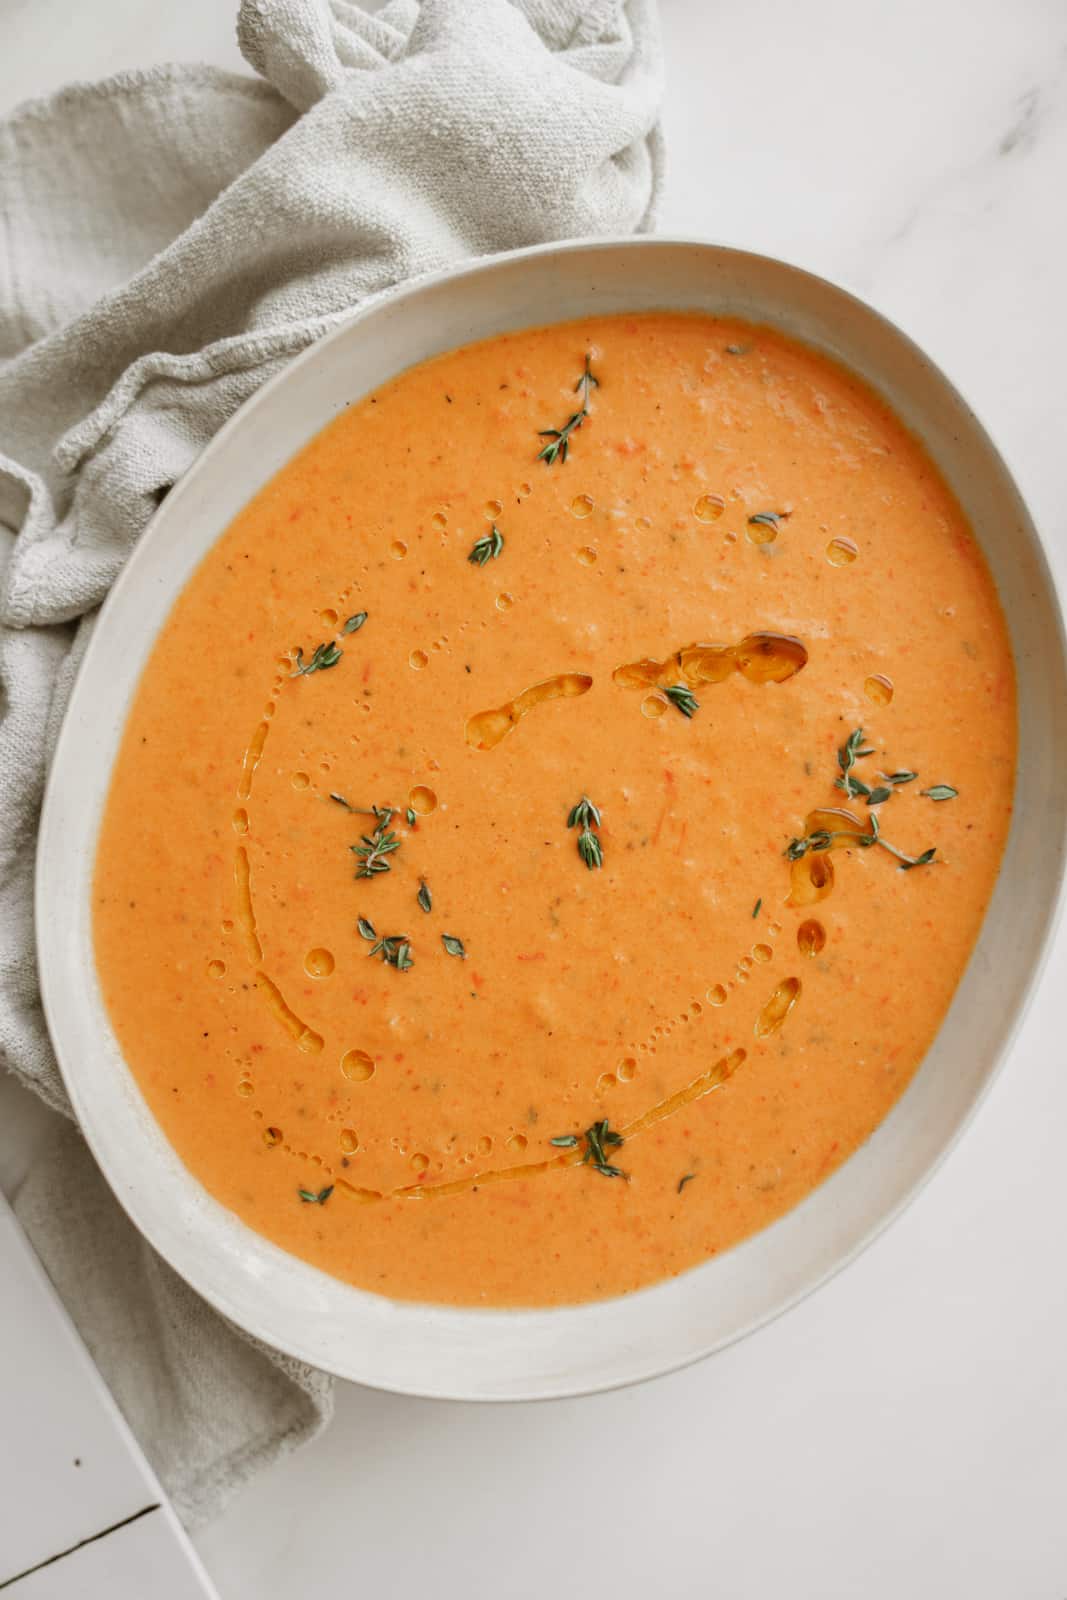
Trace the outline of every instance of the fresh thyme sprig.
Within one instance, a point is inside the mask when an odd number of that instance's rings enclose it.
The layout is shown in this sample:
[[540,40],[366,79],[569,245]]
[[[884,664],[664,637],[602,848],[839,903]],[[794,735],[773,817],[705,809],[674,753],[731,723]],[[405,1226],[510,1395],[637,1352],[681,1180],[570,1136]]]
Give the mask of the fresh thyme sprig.
[[603,863],[603,848],[600,840],[593,830],[601,827],[601,813],[596,805],[583,795],[581,799],[569,812],[567,820],[568,829],[576,827],[580,829],[577,844],[578,853],[589,870],[600,869]]
[[473,546],[467,558],[470,563],[484,566],[490,559],[498,559],[504,549],[504,539],[497,527],[493,522],[490,533],[478,539]]
[[[360,842],[349,847],[361,860],[355,875],[357,879],[370,878],[391,870],[391,863],[385,858],[400,847],[401,841],[390,829],[390,823],[396,809],[389,806],[379,807],[373,806],[369,812],[376,818],[376,827],[372,835],[362,834]],[[357,809],[349,806],[349,810]]]
[[852,776],[852,770],[857,759],[874,755],[873,749],[864,748],[865,733],[861,727],[854,729],[844,744],[838,749],[837,757],[841,775],[835,779],[835,785],[843,790],[847,797],[851,799],[857,794],[866,796],[870,794],[870,789]]
[[908,870],[928,864],[935,859],[936,847],[931,847],[914,857],[907,855],[881,836],[878,814],[873,811],[869,818],[869,833],[855,833],[848,829],[836,830],[819,829],[791,840],[784,853],[790,861],[799,859],[809,852],[815,853],[828,850],[835,839],[844,838],[861,849],[877,845],[886,850],[901,862],[900,870]]
[[539,436],[548,440],[537,456],[537,460],[544,460],[549,467],[558,459],[563,464],[567,458],[571,437],[582,425],[589,413],[589,402],[591,390],[599,386],[599,381],[590,369],[591,356],[588,352],[585,357],[584,370],[575,386],[575,393],[581,393],[581,406],[568,419],[561,429],[539,429]]
[[[904,769],[889,774],[879,773],[882,782],[872,788],[856,776],[853,769],[857,760],[875,754],[871,748],[864,748],[865,735],[863,728],[856,728],[837,752],[840,774],[834,779],[835,786],[843,791],[849,799],[859,796],[864,798],[868,807],[876,807],[888,802],[896,788],[916,780],[918,775],[915,771]],[[924,796],[937,801],[944,801],[957,797],[958,791],[948,784],[937,784],[919,792]]]
[[[296,648],[294,655],[294,668],[290,673],[290,678],[294,678],[334,667],[342,658],[343,654],[335,639],[318,645],[309,660],[304,660],[302,647]],[[341,629],[342,636],[347,636],[359,630],[367,620],[368,614],[365,610],[354,614],[347,619]]]
[[682,684],[677,684],[666,687],[663,692],[669,701],[687,718],[692,718],[698,709],[700,704],[689,688]]
[[[603,1176],[620,1177],[628,1181],[628,1174],[608,1161],[606,1153],[608,1149],[620,1147],[624,1142],[623,1137],[610,1129],[608,1119],[600,1119],[584,1132],[585,1150],[582,1157],[583,1164],[592,1164]],[[551,1138],[550,1144],[559,1148],[576,1148],[580,1142],[578,1136],[570,1134]]]
[[392,965],[401,971],[408,971],[413,965],[410,941],[407,935],[389,936],[378,936],[374,927],[366,918],[360,918],[357,925],[360,936],[369,942],[373,941],[369,956],[380,955],[383,962]]
[[289,676],[293,678],[330,668],[336,665],[342,657],[343,653],[334,641],[318,644],[308,662],[304,662],[302,646],[296,649],[294,659],[295,665]]

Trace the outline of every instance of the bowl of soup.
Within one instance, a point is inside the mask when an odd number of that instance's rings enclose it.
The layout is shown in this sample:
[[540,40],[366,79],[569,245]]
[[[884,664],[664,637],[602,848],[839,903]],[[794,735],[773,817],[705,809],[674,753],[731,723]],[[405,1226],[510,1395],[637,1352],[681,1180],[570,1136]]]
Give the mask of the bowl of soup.
[[848,1261],[906,1203],[961,1131],[1001,1059],[1044,956],[1059,897],[1064,841],[1067,698],[1060,612],[1036,530],[1003,461],[958,392],[900,331],[844,290],[781,262],[708,243],[632,238],[528,250],[434,276],[375,303],[303,356],[245,405],[163,503],[106,603],[76,684],[49,780],[38,862],[39,965],[52,1038],[84,1133],[121,1203],[161,1255],[223,1314],[276,1347],[349,1379],[411,1393],[464,1398],[532,1398],[605,1389],[693,1361],[774,1316]]

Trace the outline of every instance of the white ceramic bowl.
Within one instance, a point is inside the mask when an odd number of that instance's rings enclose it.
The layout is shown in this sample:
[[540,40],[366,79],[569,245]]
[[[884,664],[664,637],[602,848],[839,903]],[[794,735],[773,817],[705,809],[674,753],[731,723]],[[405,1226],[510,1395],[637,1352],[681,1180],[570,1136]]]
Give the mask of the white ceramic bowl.
[[[40,835],[37,888],[39,959],[46,1014],[70,1095],[96,1158],[130,1217],[165,1259],[222,1313],[276,1347],[348,1379],[415,1394],[471,1399],[540,1398],[604,1389],[682,1366],[751,1330],[798,1300],[856,1254],[903,1207],[961,1132],[1001,1060],[1042,963],[1059,902],[1067,811],[1067,676],[1062,625],[1050,573],[1035,529],[1006,467],[973,413],[936,367],[896,327],[841,289],[781,262],[709,244],[653,238],[579,243],[521,252],[437,275],[378,302],[296,360],[237,413],[165,501],[110,595],[82,665],[55,754]],[[542,1311],[469,1310],[393,1302],[336,1281],[253,1232],[206,1193],[163,1138],[121,1056],[99,993],[91,942],[90,891],[99,822],[130,696],[174,599],[208,548],[261,485],[346,405],[414,363],[463,343],[521,327],[591,314],[664,308],[726,313],[765,322],[839,359],[874,386],[924,442],[963,504],[991,566],[1008,619],[1018,671],[1021,781],[1005,859],[980,940],[937,1040],[903,1098],[864,1148],[790,1214],[731,1252],[664,1284],[609,1302]]]

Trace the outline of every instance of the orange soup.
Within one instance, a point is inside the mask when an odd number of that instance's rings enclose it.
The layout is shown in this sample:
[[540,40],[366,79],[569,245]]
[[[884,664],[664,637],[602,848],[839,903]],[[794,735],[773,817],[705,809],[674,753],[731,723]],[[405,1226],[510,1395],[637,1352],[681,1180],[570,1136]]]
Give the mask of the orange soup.
[[960,509],[921,447],[867,387],[822,357],[761,326],[658,313],[534,329],[458,350],[405,373],[337,418],[264,488],[224,534],[178,599],[134,697],[102,827],[95,881],[95,942],[100,981],[116,1034],[141,1090],[182,1159],[215,1197],[269,1239],[342,1279],[393,1297],[458,1304],[552,1305],[629,1292],[710,1259],[793,1207],[868,1138],[906,1087],[944,1016],[980,926],[1010,823],[1016,743],[1013,660],[994,585]]

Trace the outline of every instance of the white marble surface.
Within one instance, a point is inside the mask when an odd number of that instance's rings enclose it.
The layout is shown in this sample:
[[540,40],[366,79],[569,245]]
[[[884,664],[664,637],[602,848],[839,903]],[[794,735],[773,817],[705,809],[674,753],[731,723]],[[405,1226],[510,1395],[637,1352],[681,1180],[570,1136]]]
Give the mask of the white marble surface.
[[[354,1594],[537,1597],[547,1590],[739,1600],[967,1595],[969,1600],[1063,1600],[1067,1592],[1067,1291],[1062,1221],[1067,1212],[1067,1065],[1060,1010],[1067,965],[1065,934],[1005,1071],[968,1136],[910,1212],[846,1274],[768,1330],[692,1370],[631,1391],[582,1401],[488,1409],[414,1401],[343,1387],[335,1425],[323,1439],[261,1480],[197,1541],[225,1600],[276,1600],[341,1586]],[[897,320],[954,376],[1005,449],[1064,575],[1067,571],[1063,377],[1067,364],[1063,258],[1067,247],[1067,9],[1061,0],[764,0],[662,0],[670,79],[666,118],[673,162],[661,225],[765,249],[846,282]],[[199,57],[237,66],[228,0],[104,0],[76,9],[63,0],[0,0],[0,109],[67,79],[165,59]],[[0,1179],[10,1188],[25,1162],[36,1118],[8,1091],[1,1102]]]

